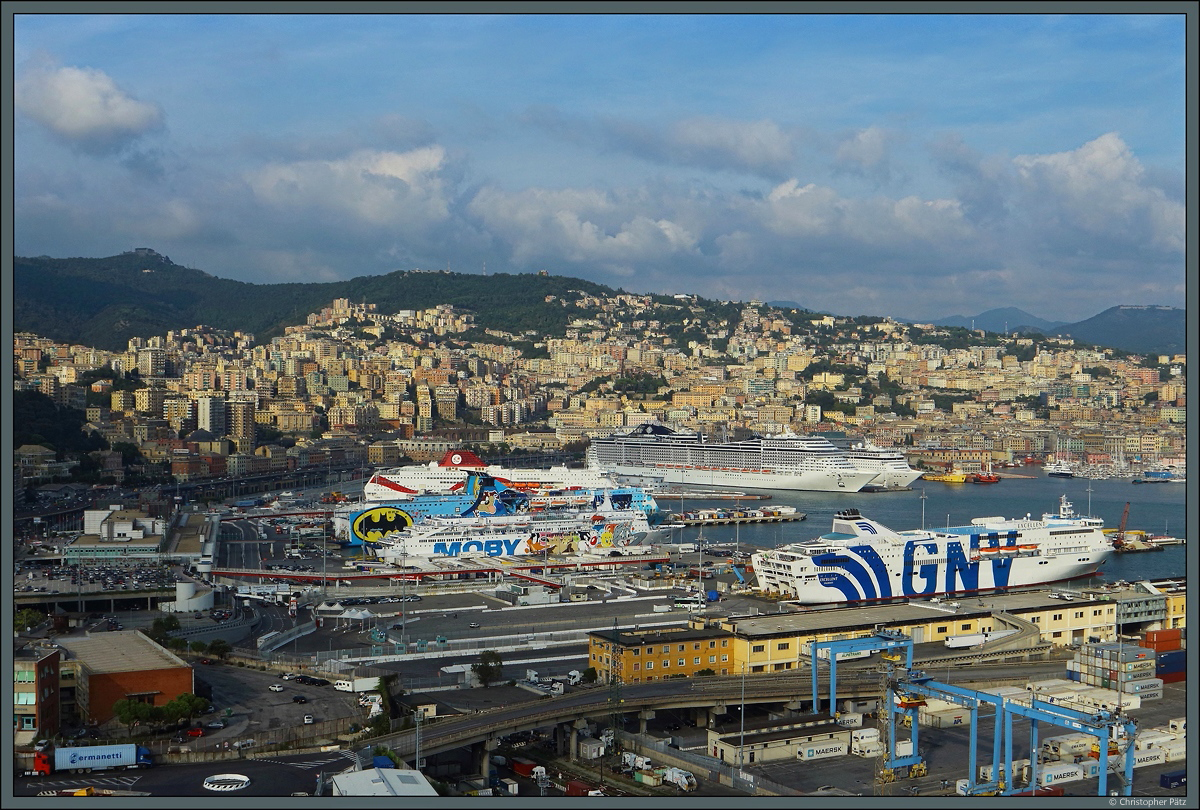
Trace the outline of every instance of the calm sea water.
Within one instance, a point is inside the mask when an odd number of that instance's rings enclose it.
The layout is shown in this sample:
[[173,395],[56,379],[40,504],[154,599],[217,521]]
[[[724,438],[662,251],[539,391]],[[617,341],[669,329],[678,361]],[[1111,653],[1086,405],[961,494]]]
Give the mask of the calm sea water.
[[[770,504],[790,505],[807,514],[807,520],[794,523],[703,527],[705,542],[733,542],[752,547],[767,547],[816,537],[830,531],[834,512],[855,507],[866,517],[898,530],[965,525],[975,517],[994,516],[1013,518],[1058,511],[1059,498],[1065,494],[1077,513],[1103,518],[1106,527],[1118,527],[1126,502],[1131,505],[1126,529],[1141,529],[1148,533],[1186,537],[1187,485],[1175,483],[1136,485],[1127,479],[1088,480],[1044,477],[1038,468],[1021,468],[1019,474],[1039,476],[1034,478],[1006,478],[994,485],[954,484],[917,480],[912,491],[877,493],[831,493],[746,490],[771,496],[768,500],[748,500],[741,503],[747,507]],[[1113,555],[1100,571],[1100,578],[1109,581],[1186,576],[1186,545],[1170,546],[1161,551]],[[682,509],[733,506],[735,501],[685,498]],[[672,541],[693,542],[701,529],[687,529],[677,532]],[[659,508],[676,513],[682,508],[679,499],[662,499]]]

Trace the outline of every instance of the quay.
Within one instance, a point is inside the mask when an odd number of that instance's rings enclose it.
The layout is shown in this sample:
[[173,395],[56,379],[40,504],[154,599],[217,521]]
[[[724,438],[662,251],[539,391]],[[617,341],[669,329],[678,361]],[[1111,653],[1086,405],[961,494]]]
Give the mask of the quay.
[[671,523],[679,523],[686,527],[701,526],[713,526],[743,524],[766,523],[796,522],[806,520],[807,514],[798,512],[793,514],[767,515],[757,516],[729,516],[725,517],[705,516],[688,518],[674,513],[670,517]]
[[668,491],[653,491],[653,496],[657,499],[681,500],[685,499],[702,500],[769,500],[772,496],[768,494],[736,492],[690,492]]

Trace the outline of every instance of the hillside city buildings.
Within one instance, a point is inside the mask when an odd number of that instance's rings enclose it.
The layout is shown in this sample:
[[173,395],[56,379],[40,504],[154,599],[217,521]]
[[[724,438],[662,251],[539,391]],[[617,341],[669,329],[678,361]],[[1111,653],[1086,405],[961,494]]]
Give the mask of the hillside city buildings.
[[[471,314],[447,305],[383,315],[373,304],[340,299],[265,343],[250,334],[201,326],[130,340],[125,352],[67,345],[22,332],[13,339],[17,390],[39,390],[60,405],[86,410],[88,431],[138,446],[148,463],[160,464],[179,480],[250,473],[329,461],[323,438],[366,449],[363,463],[385,464],[436,457],[438,449],[470,441],[503,441],[512,447],[553,448],[654,420],[716,434],[839,431],[886,446],[901,446],[914,462],[970,470],[1027,456],[1066,460],[1119,474],[1141,466],[1183,466],[1185,449],[1186,356],[1141,357],[1075,345],[1070,339],[990,335],[876,318],[847,318],[781,309],[757,303],[722,305],[721,314],[710,313],[692,296],[677,295],[666,304],[650,296],[625,294],[604,298],[579,293],[545,300],[572,315],[564,337],[481,329]],[[17,449],[18,486],[51,478],[65,464],[33,446]],[[89,373],[107,367],[124,374],[136,370],[140,387],[116,386],[103,379],[84,385]],[[264,427],[300,438],[288,449],[258,440]],[[119,479],[122,465],[109,454],[104,470]],[[88,393],[107,395],[107,405],[88,404]],[[453,421],[469,412],[483,427]],[[460,433],[434,430],[458,424]]]

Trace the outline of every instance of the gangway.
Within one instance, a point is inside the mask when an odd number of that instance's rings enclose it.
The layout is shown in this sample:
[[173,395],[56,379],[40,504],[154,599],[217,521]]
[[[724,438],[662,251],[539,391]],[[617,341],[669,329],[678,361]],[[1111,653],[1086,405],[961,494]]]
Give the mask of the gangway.
[[[1096,736],[1101,751],[1108,751],[1107,740],[1127,739],[1121,776],[1123,796],[1132,796],[1136,724],[1120,711],[1082,711],[1059,704],[1045,703],[1033,693],[1026,697],[1009,698],[936,681],[912,666],[913,643],[910,637],[877,627],[874,635],[852,639],[813,643],[813,662],[812,691],[814,712],[818,701],[816,654],[817,648],[829,648],[830,712],[836,713],[836,661],[838,653],[873,649],[880,650],[886,667],[886,702],[887,749],[881,774],[884,781],[892,781],[896,768],[909,767],[909,777],[925,775],[927,767],[919,753],[919,707],[927,697],[959,704],[971,713],[967,790],[968,795],[998,794],[1012,795],[1027,788],[1015,786],[1011,766],[1013,759],[1013,717],[1030,720],[1030,787],[1037,788],[1037,760],[1039,723],[1045,723]],[[977,783],[978,718],[981,705],[993,709],[992,781]],[[903,718],[899,725],[911,727],[911,754],[896,757],[897,716]],[[1108,760],[1101,757],[1106,766],[1098,770],[1098,796],[1108,796]]]

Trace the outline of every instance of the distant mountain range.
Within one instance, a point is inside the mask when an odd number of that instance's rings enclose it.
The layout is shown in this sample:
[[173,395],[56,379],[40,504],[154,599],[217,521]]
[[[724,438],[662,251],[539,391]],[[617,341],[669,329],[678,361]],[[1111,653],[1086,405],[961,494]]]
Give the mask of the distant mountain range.
[[949,327],[959,327],[971,329],[980,329],[997,333],[1016,333],[1037,332],[1047,335],[1053,334],[1057,328],[1067,326],[1067,322],[1058,322],[1046,321],[1015,307],[1007,307],[989,310],[974,316],[965,316],[957,315],[932,321],[934,325]]
[[[180,266],[153,250],[144,248],[106,258],[14,258],[14,328],[60,341],[113,350],[124,350],[130,337],[146,337],[204,324],[221,330],[250,332],[260,341],[282,333],[284,326],[302,323],[308,314],[329,306],[335,297],[374,303],[384,313],[449,304],[474,312],[479,326],[519,334],[530,330],[539,335],[561,336],[582,311],[562,306],[560,300],[575,291],[603,298],[622,292],[593,282],[561,276],[525,274],[476,275],[439,272],[397,272],[333,282],[273,284],[253,284],[215,277],[200,270]],[[1139,353],[1170,354],[1186,352],[1186,310],[1159,306],[1118,306],[1075,324],[1045,321],[1016,308],[993,309],[975,316],[953,316],[928,323],[992,331],[1071,336],[1079,341]],[[793,301],[772,301],[769,305],[787,309],[806,309]],[[727,306],[703,300],[702,304],[714,315]],[[663,303],[675,303],[670,296],[652,296]]]
[[1109,347],[1140,354],[1173,354],[1186,352],[1186,310],[1172,307],[1118,305],[1078,323],[1070,323],[1046,321],[1017,308],[992,309],[974,316],[955,316],[932,321],[937,326],[973,328],[999,333],[1040,334],[1050,336],[1069,337],[1084,343]]

